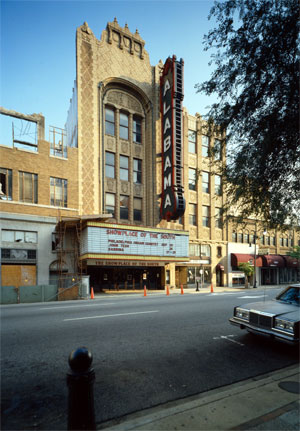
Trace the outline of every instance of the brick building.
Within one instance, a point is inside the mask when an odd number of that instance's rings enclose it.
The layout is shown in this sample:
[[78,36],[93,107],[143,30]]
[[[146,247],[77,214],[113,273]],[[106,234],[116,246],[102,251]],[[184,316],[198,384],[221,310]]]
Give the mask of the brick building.
[[[162,123],[162,109],[160,83],[164,65],[161,61],[155,66],[151,66],[144,42],[138,32],[132,33],[127,26],[121,27],[116,20],[107,24],[99,41],[85,22],[76,31],[76,78],[66,125],[66,132],[52,128],[49,141],[45,141],[43,116],[38,115],[26,116],[1,109],[2,114],[37,125],[36,141],[27,145],[15,139],[12,148],[0,143],[2,194],[0,204],[2,223],[1,241],[2,253],[2,284],[47,283],[58,279],[61,287],[67,286],[61,280],[76,281],[84,276],[96,290],[114,288],[138,289],[146,283],[149,288],[161,288],[166,285],[195,287],[195,283],[221,285],[232,284],[232,270],[227,247],[232,242],[233,228],[222,224],[221,214],[224,198],[220,168],[225,161],[225,136],[210,136],[206,124],[198,113],[193,117],[183,107],[181,119],[182,148],[181,161],[182,182],[180,186],[185,200],[185,212],[178,220],[162,219],[160,210],[162,194],[165,187],[163,176]],[[26,254],[26,249],[35,251]]]

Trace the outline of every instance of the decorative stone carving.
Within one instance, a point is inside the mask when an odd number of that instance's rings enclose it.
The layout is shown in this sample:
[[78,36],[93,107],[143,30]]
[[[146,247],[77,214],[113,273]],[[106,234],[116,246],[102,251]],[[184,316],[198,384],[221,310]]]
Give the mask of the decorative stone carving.
[[121,152],[127,154],[129,153],[129,147],[127,142],[122,142],[121,145]]
[[129,184],[125,182],[121,182],[121,192],[124,193],[129,193]]
[[141,196],[142,194],[142,186],[138,185],[135,184],[134,187],[134,195],[137,196]]
[[193,238],[197,238],[197,228],[195,227],[190,227],[189,229],[190,237]]
[[137,112],[141,114],[143,113],[142,107],[138,100],[133,97],[130,95],[117,90],[110,90],[107,95],[106,98],[106,103],[111,103],[118,106],[129,109],[135,112]]
[[142,146],[140,145],[134,145],[134,156],[139,157],[139,159],[142,155]]
[[106,144],[106,148],[110,150],[115,150],[115,139],[110,137],[108,139],[107,137]]
[[106,183],[107,187],[107,190],[114,192],[115,190],[115,184],[114,180],[110,179],[107,179]]

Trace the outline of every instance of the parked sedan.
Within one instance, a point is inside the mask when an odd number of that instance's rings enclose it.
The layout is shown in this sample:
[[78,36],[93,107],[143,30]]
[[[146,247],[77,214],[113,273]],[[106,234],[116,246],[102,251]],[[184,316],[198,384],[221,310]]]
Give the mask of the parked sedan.
[[233,317],[229,319],[230,323],[254,333],[268,335],[294,344],[299,343],[300,309],[299,310],[300,298],[300,284],[296,284],[288,287],[281,292],[276,298],[272,300],[250,303],[234,307],[234,313]]

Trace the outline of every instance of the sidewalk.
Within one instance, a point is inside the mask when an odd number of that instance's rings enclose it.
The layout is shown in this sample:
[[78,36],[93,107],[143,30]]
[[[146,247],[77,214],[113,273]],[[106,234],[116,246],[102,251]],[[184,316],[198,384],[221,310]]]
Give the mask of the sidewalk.
[[[273,288],[277,288],[282,290],[290,284],[284,285],[277,285],[259,286],[256,288],[251,287],[247,288],[242,286],[236,287],[226,287],[228,286],[220,287],[213,287],[212,291],[210,286],[199,288],[199,292],[194,288],[184,288],[184,294],[190,294],[213,293],[236,292],[260,291],[264,291]],[[139,294],[144,295],[144,290],[128,290],[121,289],[117,290],[107,290],[102,293],[95,293],[95,297],[97,296],[101,296],[105,294]],[[147,290],[147,295],[166,295],[166,291],[164,289],[158,290]],[[181,289],[177,288],[169,288],[170,295],[175,294],[181,294]]]
[[166,430],[206,431],[211,430],[266,430],[271,431],[286,430],[299,430],[300,426],[299,380],[300,372],[298,364],[277,371],[203,393],[195,396],[172,402],[136,413],[117,420],[99,424],[97,429],[108,431],[151,430],[159,431]]

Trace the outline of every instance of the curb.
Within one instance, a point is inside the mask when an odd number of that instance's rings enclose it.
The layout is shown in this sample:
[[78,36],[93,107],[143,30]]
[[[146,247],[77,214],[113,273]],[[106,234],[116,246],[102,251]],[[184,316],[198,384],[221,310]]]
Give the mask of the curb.
[[289,367],[219,388],[184,399],[171,402],[98,425],[97,430],[114,431],[147,430],[173,430],[177,429],[194,430],[226,430],[239,429],[243,430],[250,429],[249,425],[253,429],[260,424],[278,418],[285,413],[299,408],[299,395],[283,391],[278,384],[286,379],[299,381],[299,365]]

